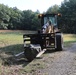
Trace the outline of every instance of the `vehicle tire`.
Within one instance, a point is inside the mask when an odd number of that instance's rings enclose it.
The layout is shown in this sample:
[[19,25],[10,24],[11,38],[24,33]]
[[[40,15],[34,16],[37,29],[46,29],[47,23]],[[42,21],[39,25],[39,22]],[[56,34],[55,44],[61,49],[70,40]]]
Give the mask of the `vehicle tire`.
[[41,46],[39,45],[30,44],[27,48],[26,46],[25,49],[24,54],[28,61],[32,61],[35,57],[36,59],[37,54],[41,51]]
[[63,50],[63,34],[61,33],[56,33],[56,38],[55,42],[56,40],[55,44],[56,42],[56,46],[55,50],[59,51]]
[[38,53],[36,49],[27,47],[28,48],[25,48],[24,54],[28,61],[32,61],[36,56]]

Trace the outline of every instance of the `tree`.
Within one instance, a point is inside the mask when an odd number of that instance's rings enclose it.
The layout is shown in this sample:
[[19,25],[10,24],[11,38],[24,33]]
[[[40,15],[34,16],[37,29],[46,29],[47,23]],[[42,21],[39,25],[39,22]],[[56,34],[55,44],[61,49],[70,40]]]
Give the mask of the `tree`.
[[50,14],[51,13],[58,13],[59,7],[58,5],[53,5],[55,6],[49,7],[49,9],[45,12],[48,13]]
[[38,13],[36,12],[30,11],[32,10],[25,10],[24,12],[23,10],[22,19],[22,25],[21,29],[25,29],[29,30],[32,29],[30,30],[35,30],[39,28],[40,26],[40,21],[38,19]]
[[6,6],[2,4],[0,4],[0,20],[1,18],[0,24],[0,28],[3,29],[7,29],[8,24],[6,24],[9,20],[10,19],[9,14],[10,14],[8,6]]
[[62,13],[62,20],[61,18],[62,22],[62,30],[65,32],[72,33],[76,33],[76,24],[75,26],[76,22],[75,24],[76,18],[76,0],[64,0],[64,1],[61,5],[60,9],[60,13]]
[[20,29],[21,27],[21,21],[22,15],[22,11],[21,11],[15,7],[11,8],[10,9],[10,14],[11,12],[10,17],[8,28],[9,29]]

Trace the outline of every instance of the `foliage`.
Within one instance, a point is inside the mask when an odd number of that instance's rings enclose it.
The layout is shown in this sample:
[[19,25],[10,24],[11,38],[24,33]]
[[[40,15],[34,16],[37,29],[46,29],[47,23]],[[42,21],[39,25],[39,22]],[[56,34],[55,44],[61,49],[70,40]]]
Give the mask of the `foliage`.
[[65,1],[61,4],[60,11],[62,14],[62,20],[61,18],[62,22],[61,24],[62,26],[61,25],[62,31],[69,33],[76,33],[76,24],[75,26],[76,22],[75,23],[76,19],[76,0],[63,0]]
[[[40,21],[39,21],[37,16],[39,14],[39,11],[38,10],[36,12],[34,12],[30,10],[24,10],[24,11],[21,11],[21,10],[17,9],[17,7],[9,8],[8,6],[5,6],[6,5],[0,4],[0,29],[22,29],[23,30],[23,29],[28,29],[29,30],[31,29],[31,30],[36,30],[38,26],[39,29],[40,25],[39,25],[40,24]],[[39,25],[39,26],[38,25]]]
[[[38,18],[38,14],[40,14],[39,10],[38,10],[35,12],[34,12],[30,10],[26,10],[22,11],[20,10],[16,7],[11,8],[7,6],[3,5],[5,4],[0,4],[0,29],[14,29],[29,30],[36,30],[40,29],[41,25],[40,24],[40,20]],[[47,14],[54,13],[58,13],[58,12],[62,14],[62,17],[60,18],[58,18],[58,22],[59,28],[61,28],[62,31],[66,33],[76,33],[76,24],[75,26],[76,22],[75,24],[76,18],[76,0],[64,0],[61,5],[62,6],[55,5],[48,8],[46,12],[43,12],[44,14],[47,13]]]
[[49,9],[45,12],[49,14],[52,13],[58,13],[59,7],[58,5],[53,5],[55,6],[49,7]]

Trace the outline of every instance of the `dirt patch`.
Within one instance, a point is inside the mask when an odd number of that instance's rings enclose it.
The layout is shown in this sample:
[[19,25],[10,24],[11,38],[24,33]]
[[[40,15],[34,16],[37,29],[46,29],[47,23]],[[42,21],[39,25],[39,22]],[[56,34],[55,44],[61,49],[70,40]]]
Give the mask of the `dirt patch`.
[[25,30],[0,30],[0,32],[23,32]]
[[9,33],[14,32],[26,33],[28,32],[29,34],[32,33],[36,33],[36,31],[26,30],[0,30],[0,33],[6,33],[11,32]]
[[44,59],[47,65],[45,69],[37,70],[41,73],[39,74],[46,75],[76,75],[76,58],[75,60],[76,56],[76,43],[72,44],[72,46],[68,48],[65,48],[65,50],[60,52],[57,52],[50,54],[49,53],[47,57],[44,58],[46,59]]

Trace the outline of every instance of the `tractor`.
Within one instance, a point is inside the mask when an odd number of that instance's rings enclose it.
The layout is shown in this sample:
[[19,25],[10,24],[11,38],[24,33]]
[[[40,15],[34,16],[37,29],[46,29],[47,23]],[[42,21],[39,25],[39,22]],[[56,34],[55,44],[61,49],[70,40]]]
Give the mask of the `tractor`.
[[46,50],[51,49],[49,50],[54,49],[57,51],[63,50],[63,35],[58,28],[57,22],[57,18],[61,16],[61,14],[40,14],[39,13],[38,18],[41,19],[41,24],[42,26],[46,23],[48,19],[50,20],[53,26],[53,32],[49,33],[42,33],[42,27],[41,30],[38,30],[37,33],[31,34],[25,34],[23,35],[24,45],[24,54],[28,61],[32,61],[34,58],[38,57],[43,54]]

